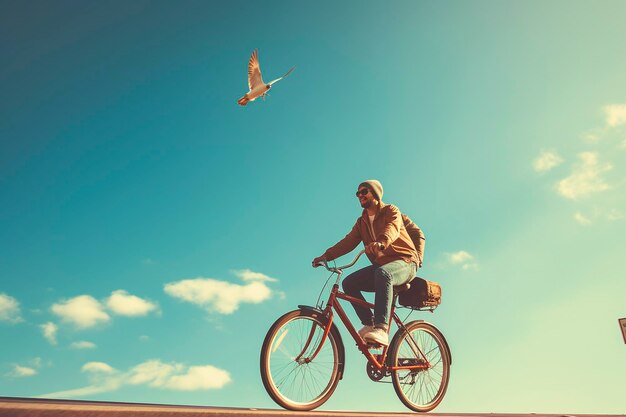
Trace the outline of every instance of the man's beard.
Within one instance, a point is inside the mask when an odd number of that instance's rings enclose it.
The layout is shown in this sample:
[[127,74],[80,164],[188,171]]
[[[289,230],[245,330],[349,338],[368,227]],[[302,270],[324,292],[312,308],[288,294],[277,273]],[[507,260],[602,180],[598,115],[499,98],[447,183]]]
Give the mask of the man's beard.
[[373,201],[368,200],[366,201],[365,202],[361,204],[364,209],[368,209],[371,206],[372,202]]

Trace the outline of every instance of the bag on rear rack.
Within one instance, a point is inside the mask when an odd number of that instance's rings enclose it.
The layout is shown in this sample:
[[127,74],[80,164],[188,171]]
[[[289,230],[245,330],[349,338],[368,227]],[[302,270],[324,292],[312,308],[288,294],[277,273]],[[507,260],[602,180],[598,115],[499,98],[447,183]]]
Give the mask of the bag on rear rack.
[[399,304],[405,307],[416,309],[435,309],[441,302],[441,288],[438,283],[426,280],[416,276],[410,283],[410,288],[400,293],[398,299]]

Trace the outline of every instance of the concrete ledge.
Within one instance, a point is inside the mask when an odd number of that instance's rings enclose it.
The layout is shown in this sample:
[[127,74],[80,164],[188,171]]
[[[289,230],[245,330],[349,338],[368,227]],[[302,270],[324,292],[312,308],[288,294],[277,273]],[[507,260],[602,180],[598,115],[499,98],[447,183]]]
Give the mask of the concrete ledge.
[[[235,417],[242,416],[266,417],[280,416],[303,417],[371,417],[417,416],[421,414],[411,412],[401,413],[380,413],[325,411],[297,412],[278,410],[243,408],[224,408],[204,406],[190,406],[126,403],[41,399],[6,397],[0,397],[0,417],[129,417]],[[460,417],[580,417],[585,416],[592,417],[626,417],[626,415],[574,414],[508,414],[484,413],[480,414],[464,413],[426,413],[425,416]]]

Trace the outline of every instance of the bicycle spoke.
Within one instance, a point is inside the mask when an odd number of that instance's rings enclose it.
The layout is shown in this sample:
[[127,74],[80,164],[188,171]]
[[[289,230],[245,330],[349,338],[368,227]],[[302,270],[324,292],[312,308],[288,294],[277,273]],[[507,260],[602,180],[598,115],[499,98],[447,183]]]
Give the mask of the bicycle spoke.
[[293,318],[286,319],[275,332],[272,338],[265,341],[270,344],[265,348],[267,365],[265,375],[264,383],[270,394],[277,402],[287,408],[296,409],[310,409],[324,396],[328,397],[337,383],[338,361],[338,353],[333,334],[324,339],[324,328],[321,323],[306,314],[295,312]]
[[414,322],[407,325],[407,331],[403,333],[394,346],[392,361],[399,365],[421,363],[428,364],[427,368],[419,369],[399,370],[392,372],[392,381],[399,397],[408,407],[416,411],[429,411],[441,401],[447,387],[448,375],[447,367],[449,366],[444,351],[445,347],[436,334],[430,331],[431,326],[423,323]]

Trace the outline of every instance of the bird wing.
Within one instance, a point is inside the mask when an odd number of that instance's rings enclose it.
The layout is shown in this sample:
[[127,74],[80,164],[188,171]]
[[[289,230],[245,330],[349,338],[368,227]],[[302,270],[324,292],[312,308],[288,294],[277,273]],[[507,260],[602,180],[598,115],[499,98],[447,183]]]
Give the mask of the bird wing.
[[284,78],[288,76],[295,68],[295,66],[291,68],[286,74],[279,78],[274,80],[269,83],[270,86],[278,81],[279,81]]
[[260,67],[258,59],[258,53],[256,48],[252,54],[249,61],[248,68],[248,83],[250,91],[262,84],[263,84]]

